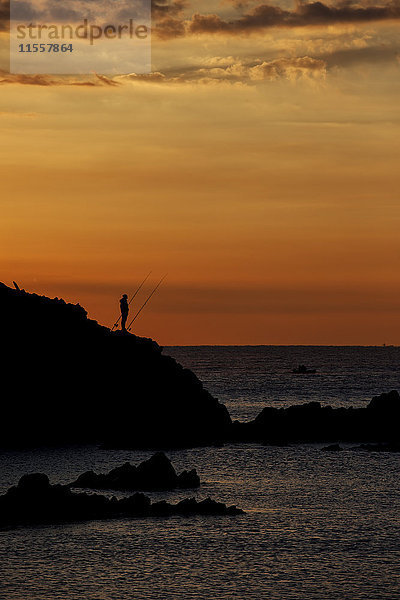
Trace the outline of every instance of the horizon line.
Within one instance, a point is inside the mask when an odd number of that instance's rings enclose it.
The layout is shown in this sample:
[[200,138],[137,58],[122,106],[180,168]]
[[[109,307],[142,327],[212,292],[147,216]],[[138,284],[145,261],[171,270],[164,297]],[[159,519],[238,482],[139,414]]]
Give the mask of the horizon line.
[[312,347],[317,348],[321,347],[326,348],[395,348],[400,348],[400,345],[392,344],[379,344],[381,345],[373,344],[322,344],[164,344],[163,348],[184,347],[188,348],[201,347],[213,347],[217,348],[240,347]]

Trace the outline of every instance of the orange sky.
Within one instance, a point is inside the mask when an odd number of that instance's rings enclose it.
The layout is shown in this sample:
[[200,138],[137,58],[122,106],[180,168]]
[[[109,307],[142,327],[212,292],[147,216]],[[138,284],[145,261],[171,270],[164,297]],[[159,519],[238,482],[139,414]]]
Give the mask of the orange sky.
[[[0,93],[1,171],[0,280],[9,285],[14,279],[25,289],[82,303],[92,317],[109,326],[117,316],[120,293],[132,293],[150,269],[154,272],[148,291],[166,271],[169,276],[137,322],[136,333],[156,338],[162,344],[400,344],[399,207],[399,64],[396,58],[396,25],[390,21],[257,31],[251,35],[194,35],[153,42],[154,70],[166,74],[155,78],[119,77],[113,86],[90,77],[98,86],[72,86],[53,79],[35,86],[4,75]],[[382,53],[382,39],[393,52]]]

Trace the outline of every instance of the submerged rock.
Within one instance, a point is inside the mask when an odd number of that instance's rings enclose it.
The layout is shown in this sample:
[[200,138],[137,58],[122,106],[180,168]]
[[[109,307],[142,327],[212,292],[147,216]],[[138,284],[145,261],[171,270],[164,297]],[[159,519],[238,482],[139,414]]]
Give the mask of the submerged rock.
[[88,488],[95,489],[134,490],[168,490],[178,488],[192,488],[200,486],[200,479],[195,469],[177,474],[168,457],[162,452],[158,452],[149,459],[141,463],[136,467],[128,462],[121,466],[113,469],[107,474],[97,474],[93,471],[88,471],[80,475],[77,480],[70,484],[70,487]]
[[39,473],[22,476],[17,486],[9,489],[4,495],[0,496],[0,526],[8,526],[26,525],[38,523],[49,523],[130,517],[144,517],[176,515],[235,515],[244,514],[243,510],[209,499],[198,502],[193,497],[174,504],[163,502],[157,502],[152,504],[150,499],[142,493],[136,493],[126,498],[116,499],[97,494],[75,493],[68,486],[56,485],[51,485],[46,474]]

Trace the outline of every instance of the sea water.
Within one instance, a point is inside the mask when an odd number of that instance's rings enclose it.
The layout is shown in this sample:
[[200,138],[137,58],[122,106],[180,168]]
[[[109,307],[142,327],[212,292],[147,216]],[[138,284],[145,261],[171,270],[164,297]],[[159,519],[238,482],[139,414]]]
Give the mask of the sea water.
[[[241,420],[254,419],[265,405],[281,407],[291,404],[319,401],[322,405],[343,406],[365,406],[374,395],[400,387],[400,347],[387,346],[377,347],[332,347],[310,346],[250,346],[234,347],[203,346],[199,347],[169,347],[164,350],[186,367],[193,369],[209,391],[226,405],[232,417]],[[316,374],[298,375],[293,374],[293,370],[302,364],[316,370]]]
[[[167,452],[177,470],[196,467],[203,483],[199,489],[151,493],[152,499],[175,501],[190,495],[200,499],[208,496],[244,508],[246,515],[231,517],[180,517],[112,520],[51,526],[24,527],[0,532],[0,598],[8,600],[299,600],[394,600],[400,597],[400,458],[399,454],[356,452],[347,443],[342,453],[321,452],[322,444],[305,444],[283,448],[266,447],[256,444],[229,444],[223,447],[197,448]],[[399,387],[399,348],[309,348],[259,347],[237,348],[195,348],[169,348],[164,350],[200,376],[208,389],[226,403],[234,418],[251,419],[266,405],[282,406],[313,399],[336,406],[351,405],[364,406],[373,395]],[[91,446],[6,452],[0,455],[0,492],[4,492],[26,472],[47,472],[52,482],[67,483],[89,468],[104,472],[128,460],[136,464],[151,455],[152,451],[102,450]],[[316,375],[296,376],[290,371],[300,363],[318,369]]]

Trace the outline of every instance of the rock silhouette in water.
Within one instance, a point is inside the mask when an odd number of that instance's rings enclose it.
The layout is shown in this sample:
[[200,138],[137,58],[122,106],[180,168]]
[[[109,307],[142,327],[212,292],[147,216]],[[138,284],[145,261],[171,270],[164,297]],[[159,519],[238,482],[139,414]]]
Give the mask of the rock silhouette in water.
[[186,499],[174,504],[163,502],[151,503],[150,499],[142,493],[137,493],[126,498],[118,499],[96,494],[73,493],[68,486],[50,484],[47,475],[39,473],[25,475],[21,478],[17,486],[10,488],[4,495],[0,496],[0,526],[13,526],[40,523],[49,523],[129,517],[146,517],[168,515],[233,515],[244,514],[242,510],[210,499],[199,502],[194,499]]
[[88,471],[79,476],[77,480],[70,484],[70,487],[98,489],[119,490],[168,490],[178,488],[195,488],[200,486],[200,479],[195,469],[188,471],[184,471],[178,475],[167,456],[162,452],[158,452],[149,459],[143,462],[136,467],[128,462],[121,466],[113,469],[108,474],[97,474],[92,471]]
[[314,402],[282,408],[266,407],[261,412],[254,420],[248,423],[233,422],[231,440],[271,442],[275,443],[279,440],[296,442],[301,441],[375,441],[395,444],[400,442],[400,431],[398,426],[400,415],[400,397],[398,392],[394,390],[373,398],[366,408],[333,408],[329,406],[323,406],[318,402]]
[[0,285],[0,321],[2,332],[2,344],[6,351],[2,364],[2,427],[0,443],[4,447],[98,442],[109,446],[162,448],[199,445],[213,443],[226,437],[231,421],[227,409],[207,392],[194,374],[177,363],[173,358],[163,355],[157,342],[118,331],[113,332],[87,317],[86,311],[79,305],[68,304],[61,299],[53,299]]

